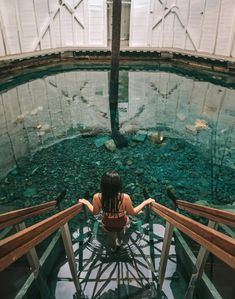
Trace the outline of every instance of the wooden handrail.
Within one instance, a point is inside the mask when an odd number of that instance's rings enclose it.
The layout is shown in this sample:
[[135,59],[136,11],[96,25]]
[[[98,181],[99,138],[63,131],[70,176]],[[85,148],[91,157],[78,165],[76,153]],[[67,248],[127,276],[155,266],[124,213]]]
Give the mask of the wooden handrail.
[[16,224],[21,222],[28,218],[36,216],[48,211],[53,210],[56,206],[56,201],[50,201],[52,202],[45,203],[38,205],[9,212],[0,215],[0,229],[2,229],[8,226]]
[[218,223],[221,223],[226,224],[230,226],[235,227],[235,213],[230,212],[210,207],[200,205],[181,200],[177,200],[176,203],[178,208],[182,209],[191,213],[194,214],[207,218],[207,219],[212,220]]
[[46,219],[12,235],[0,241],[0,271],[4,270],[7,267],[19,258],[28,252],[29,250],[37,245],[66,223],[80,212],[82,208],[82,204],[78,203],[69,208],[54,215]]
[[66,192],[66,190],[65,190],[61,192],[61,193],[55,200],[37,205],[25,208],[12,211],[2,214],[0,214],[0,229],[19,223],[25,220],[26,219],[39,215],[52,210],[55,209],[59,201],[65,196]]
[[163,218],[170,223],[175,226],[184,233],[201,245],[220,259],[224,261],[226,264],[235,269],[235,240],[214,229],[208,227],[174,211],[162,205],[157,203],[152,203],[152,210]]

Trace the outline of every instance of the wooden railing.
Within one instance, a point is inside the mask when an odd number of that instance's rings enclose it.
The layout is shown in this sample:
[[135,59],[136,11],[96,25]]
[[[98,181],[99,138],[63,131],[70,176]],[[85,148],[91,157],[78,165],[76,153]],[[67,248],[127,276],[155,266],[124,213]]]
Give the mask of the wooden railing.
[[222,223],[230,226],[235,227],[235,213],[230,212],[209,207],[191,203],[186,201],[181,200],[177,200],[176,203],[177,207],[184,210],[196,215],[201,216],[218,223]]
[[216,230],[199,223],[164,206],[157,203],[152,204],[152,210],[163,218],[168,222],[180,230],[201,245],[206,248],[212,253],[231,267],[235,269],[235,240],[232,238],[221,233]]
[[[71,238],[67,222],[78,214],[82,208],[82,204],[77,203],[73,206],[31,226],[20,231],[0,241],[0,271],[2,271],[30,250],[40,243],[54,232],[60,228],[61,230],[66,252],[76,289],[79,293],[80,288],[77,276],[75,259],[72,247]],[[160,264],[159,275],[159,284],[161,288],[164,280],[167,260],[171,241],[173,234],[173,228],[176,227],[195,241],[208,251],[212,253],[231,267],[235,269],[235,240],[228,236],[215,230],[214,226],[208,227],[162,205],[154,202],[151,207],[152,211],[159,215],[167,221]],[[193,213],[215,221],[228,224],[234,226],[234,214],[212,208],[205,207],[181,201],[177,201],[178,207]],[[0,215],[1,224],[12,223],[17,220],[22,220],[27,214],[27,217],[36,213],[49,210],[55,207],[56,201],[49,202],[49,203]],[[7,214],[11,216],[9,220]]]
[[23,255],[27,253],[29,250],[37,245],[66,223],[81,211],[82,204],[77,204],[50,217],[18,232],[13,235],[6,238],[0,241],[0,271],[4,270],[7,267]]
[[[57,230],[60,228],[65,249],[74,283],[77,293],[80,293],[81,291],[77,275],[77,271],[74,253],[73,250],[71,236],[70,231],[68,225],[68,221],[70,220],[80,212],[82,208],[82,204],[78,203],[69,208],[54,215],[46,219],[20,231],[0,241],[0,271],[2,271],[22,256],[29,253],[34,247],[40,243]],[[40,264],[36,264],[37,269],[34,272],[36,278],[40,272]]]
[[201,245],[194,268],[185,297],[185,299],[190,299],[194,298],[194,292],[197,281],[201,278],[209,251],[223,261],[229,266],[235,269],[235,240],[232,238],[216,230],[216,222],[225,223],[234,227],[235,214],[229,212],[221,211],[217,209],[205,207],[177,200],[176,203],[178,208],[181,208],[194,214],[208,218],[209,220],[208,227],[202,224],[177,212],[157,203],[153,203],[151,209],[157,214],[166,220],[166,226],[159,269],[158,287],[161,291],[165,276],[166,267],[174,228],[175,226],[177,228],[199,244]]
[[2,214],[0,214],[0,229],[23,222],[26,219],[40,215],[44,213],[52,210],[56,208],[67,192],[64,190],[55,200],[38,205],[33,206],[26,208],[16,210]]

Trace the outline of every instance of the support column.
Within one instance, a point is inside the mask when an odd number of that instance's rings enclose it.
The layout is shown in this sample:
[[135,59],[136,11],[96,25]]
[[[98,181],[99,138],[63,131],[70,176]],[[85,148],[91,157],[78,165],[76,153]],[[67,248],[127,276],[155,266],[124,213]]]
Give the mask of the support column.
[[[52,294],[50,289],[48,286],[47,281],[45,278],[42,267],[41,267],[39,259],[35,248],[33,246],[26,254],[26,256],[35,279],[36,285],[41,296],[41,298],[48,299],[55,299],[54,295]],[[15,227],[17,231],[20,231],[26,228],[25,222],[21,222],[23,223],[16,224]]]
[[169,252],[171,244],[171,242],[173,234],[174,225],[168,222],[166,222],[166,224],[164,238],[162,249],[162,251],[160,261],[159,271],[158,288],[160,290],[162,290],[163,282],[164,282],[166,269]]
[[61,232],[64,245],[70,269],[74,283],[77,293],[78,296],[82,295],[81,294],[81,288],[79,282],[77,272],[77,268],[74,253],[73,249],[72,244],[71,236],[68,224],[68,222],[61,227]]
[[[34,274],[35,278],[37,277],[39,273],[40,265],[39,259],[36,251],[34,247],[27,252],[26,256],[31,269]],[[25,229],[26,227],[25,223],[23,222],[15,225],[17,231],[20,231]]]
[[127,142],[123,136],[119,132],[119,126],[118,103],[118,99],[119,77],[119,66],[120,44],[121,18],[121,8],[122,4],[121,0],[113,0],[112,19],[112,35],[111,58],[111,69],[110,73],[109,96],[110,112],[111,124],[112,136],[114,140],[117,147],[122,147],[127,145]]
[[[209,253],[208,249],[207,251],[202,245],[199,250],[196,262],[194,266],[194,269],[189,283],[188,288],[186,292],[185,299],[193,299],[197,282],[200,280],[204,271],[205,266]],[[208,224],[208,227],[213,228],[217,227],[215,222],[210,220]]]

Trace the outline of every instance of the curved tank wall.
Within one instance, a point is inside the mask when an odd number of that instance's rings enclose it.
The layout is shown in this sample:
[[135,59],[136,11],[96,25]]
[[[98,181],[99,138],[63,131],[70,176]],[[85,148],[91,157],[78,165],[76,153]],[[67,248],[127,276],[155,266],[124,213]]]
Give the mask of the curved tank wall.
[[[70,47],[107,47],[108,29],[111,25],[107,23],[108,5],[112,1],[100,0],[0,0],[0,56],[25,53],[48,49],[54,49]],[[197,53],[205,53],[217,56],[235,57],[235,0],[134,0],[130,1],[123,1],[131,6],[130,20],[129,47],[150,47],[188,50]],[[126,17],[122,22],[127,22]]]
[[[15,164],[19,158],[41,147],[55,143],[62,139],[79,134],[87,133],[97,134],[101,132],[110,132],[111,128],[108,95],[108,71],[84,71],[79,70],[52,75],[31,81],[0,93],[0,155],[1,175],[6,174]],[[170,134],[174,137],[185,138],[188,142],[199,145],[207,149],[214,148],[214,163],[223,163],[234,169],[235,155],[234,147],[235,143],[234,124],[235,111],[234,104],[235,90],[173,73],[162,71],[133,71],[120,71],[120,100],[118,105],[120,128],[123,133],[133,132],[137,130],[149,130],[160,128],[168,131],[163,134]]]

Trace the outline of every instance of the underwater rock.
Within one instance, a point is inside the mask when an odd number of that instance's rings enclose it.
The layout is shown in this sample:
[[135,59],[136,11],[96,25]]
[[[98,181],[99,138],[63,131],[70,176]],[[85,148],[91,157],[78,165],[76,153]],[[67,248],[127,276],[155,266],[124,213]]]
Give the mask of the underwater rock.
[[39,132],[36,134],[41,137],[45,135],[45,132],[43,131]]
[[31,111],[31,115],[34,116],[35,116],[39,113],[38,112],[43,110],[43,108],[44,107],[40,106],[36,108]]
[[134,174],[137,176],[143,175],[144,174],[144,170],[142,169],[136,169],[138,170],[134,171]]
[[49,124],[43,124],[40,129],[40,130],[46,132],[44,133],[50,132],[51,128]]
[[136,133],[139,129],[139,127],[137,125],[133,124],[124,124],[120,130],[121,133],[127,133],[125,132],[132,133]]
[[158,183],[158,181],[156,177],[151,177],[152,182],[154,183]]
[[150,135],[150,139],[152,142],[152,143],[156,144],[160,144],[164,141],[164,137],[162,132],[158,132],[159,131],[155,132],[152,132]]
[[4,182],[6,185],[10,184],[10,182],[8,178],[5,178]]
[[125,163],[129,166],[133,164],[133,161],[131,160],[129,160]]
[[197,135],[197,128],[195,126],[191,125],[186,125],[186,127],[185,127],[187,132],[191,133],[193,135]]
[[147,133],[144,131],[138,131],[132,138],[133,141],[140,142],[144,142],[147,136]]
[[19,174],[18,173],[17,169],[13,169],[11,172],[11,174],[15,176]]
[[178,112],[177,117],[178,119],[183,122],[185,121],[187,117],[183,114],[179,113]]
[[108,140],[105,142],[105,146],[108,150],[112,152],[116,150],[116,146],[114,141],[112,140],[114,139],[110,139],[111,140]]
[[37,194],[37,189],[34,187],[29,187],[24,191],[23,196],[26,197],[32,197]]
[[44,125],[39,124],[38,126],[37,124],[37,129],[41,130],[38,132],[37,133],[38,136],[41,136],[46,135],[44,134],[50,132],[51,128],[49,124],[42,124]]
[[102,146],[106,143],[106,141],[110,140],[110,137],[106,136],[100,136],[102,137],[97,137],[94,142],[95,142],[95,146],[98,148]]
[[25,116],[26,115],[22,114],[18,116],[17,117],[14,123],[16,124],[23,123],[25,120]]
[[208,129],[208,126],[205,120],[199,119],[198,118],[195,122],[195,125],[194,125],[197,130],[206,129]]
[[112,133],[112,137],[114,141],[117,148],[122,148],[128,146],[128,140],[118,131],[116,131]]

